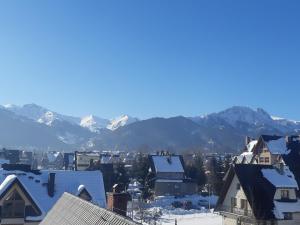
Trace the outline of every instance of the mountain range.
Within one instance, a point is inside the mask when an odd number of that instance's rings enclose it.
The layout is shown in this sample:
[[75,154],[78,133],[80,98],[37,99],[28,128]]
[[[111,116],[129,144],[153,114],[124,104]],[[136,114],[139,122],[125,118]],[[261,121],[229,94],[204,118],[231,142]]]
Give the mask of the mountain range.
[[114,150],[137,151],[149,151],[167,149],[179,152],[186,150],[199,150],[211,152],[235,152],[241,150],[244,144],[244,140],[245,136],[256,137],[261,134],[275,134],[279,135],[294,134],[300,134],[300,122],[272,116],[264,110],[259,108],[254,110],[248,107],[236,106],[217,113],[213,113],[203,116],[192,117],[152,118],[141,120],[127,115],[123,115],[114,119],[107,119],[92,115],[80,117],[70,116],[64,115],[35,104],[28,104],[21,106],[9,104],[0,107],[0,146],[8,148],[33,149],[40,150],[62,150],[66,151],[79,150]]

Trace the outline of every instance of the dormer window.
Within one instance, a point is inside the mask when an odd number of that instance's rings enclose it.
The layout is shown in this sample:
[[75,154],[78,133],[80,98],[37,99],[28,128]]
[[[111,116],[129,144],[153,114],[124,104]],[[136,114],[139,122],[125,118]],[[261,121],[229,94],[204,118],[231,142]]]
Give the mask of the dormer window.
[[287,190],[281,190],[281,199],[289,199],[289,191]]
[[25,207],[25,202],[20,195],[15,189],[8,197],[4,200],[2,210],[2,218],[22,218],[24,217]]
[[84,200],[88,201],[92,201],[92,197],[91,196],[84,186],[82,184],[79,188],[78,197]]
[[238,191],[239,189],[240,191],[240,183],[237,183],[236,187]]

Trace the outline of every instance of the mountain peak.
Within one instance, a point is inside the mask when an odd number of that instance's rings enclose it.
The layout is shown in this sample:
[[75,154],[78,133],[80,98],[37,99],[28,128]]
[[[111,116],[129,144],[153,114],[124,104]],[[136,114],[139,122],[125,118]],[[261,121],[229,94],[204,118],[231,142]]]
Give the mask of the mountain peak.
[[215,114],[233,126],[237,124],[236,123],[240,122],[257,125],[258,124],[264,124],[269,123],[273,121],[270,115],[264,110],[260,108],[253,110],[253,109],[249,107],[239,106],[235,106]]
[[131,124],[132,123],[139,121],[139,119],[132,117],[128,115],[123,114],[123,115],[120,116],[114,119],[112,119],[111,118],[110,123],[107,127],[107,129],[114,130],[118,129],[120,127]]

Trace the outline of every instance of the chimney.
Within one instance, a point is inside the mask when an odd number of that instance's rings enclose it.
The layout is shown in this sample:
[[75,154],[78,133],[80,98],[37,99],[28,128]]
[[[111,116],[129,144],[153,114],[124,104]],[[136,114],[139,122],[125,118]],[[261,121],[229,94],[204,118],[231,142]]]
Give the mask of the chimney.
[[252,140],[251,137],[247,136],[246,135],[245,142],[246,147],[251,141]]
[[280,162],[274,165],[279,174],[283,175],[285,173],[284,168],[285,170],[285,166],[283,162]]
[[55,196],[54,195],[55,177],[55,173],[49,173],[48,178],[48,195],[51,197]]
[[129,199],[129,194],[125,192],[121,192],[121,188],[122,188],[120,184],[115,184],[113,187],[113,192],[108,193],[107,204],[107,208],[112,211],[118,214],[126,217],[127,213],[127,203]]

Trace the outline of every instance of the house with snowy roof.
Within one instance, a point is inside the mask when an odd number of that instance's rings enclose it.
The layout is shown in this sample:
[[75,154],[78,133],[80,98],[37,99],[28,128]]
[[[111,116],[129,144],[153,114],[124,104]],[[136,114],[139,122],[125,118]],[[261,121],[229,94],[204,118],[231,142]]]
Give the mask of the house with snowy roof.
[[197,191],[197,187],[196,183],[189,179],[185,175],[184,164],[182,156],[178,155],[150,155],[150,170],[154,176],[153,182],[154,184],[154,192],[156,196],[165,195],[181,195],[192,194]]
[[225,182],[217,204],[216,210],[223,216],[223,225],[230,225],[236,224],[240,225],[245,224],[249,225],[260,224],[276,224],[281,225],[296,224],[300,224],[300,201],[297,195],[299,188],[298,184],[292,171],[291,172],[287,166],[282,165],[278,167],[270,165],[246,164],[233,164],[224,178]]
[[31,170],[29,165],[4,164],[0,170],[0,224],[24,224],[29,225],[39,224],[65,191],[67,192],[98,205],[102,207],[106,207],[106,200],[102,175],[100,171],[76,171],[54,170]]
[[257,142],[251,151],[252,151],[255,156],[258,163],[261,164],[271,165],[282,162],[282,156],[290,153],[289,143],[292,141],[293,136],[287,137],[280,136],[274,135],[261,135],[257,141]]
[[64,164],[64,158],[62,153],[61,152],[53,151],[49,151],[44,153],[42,158],[41,165],[43,169],[62,169]]

